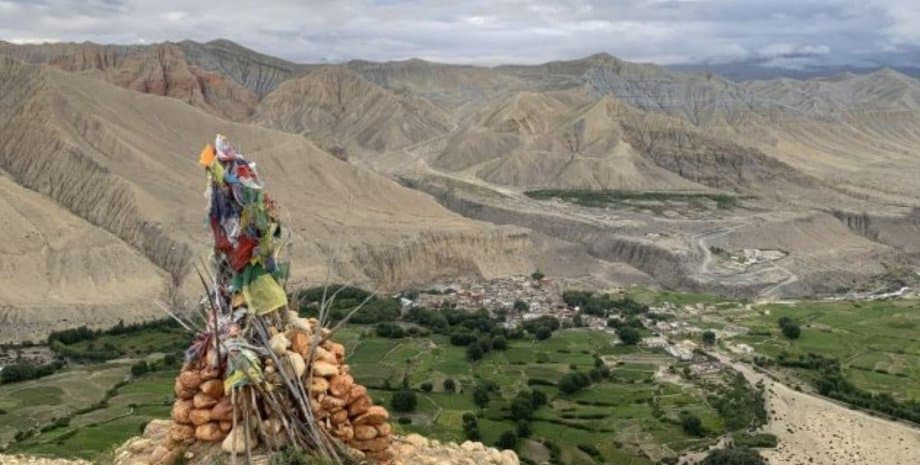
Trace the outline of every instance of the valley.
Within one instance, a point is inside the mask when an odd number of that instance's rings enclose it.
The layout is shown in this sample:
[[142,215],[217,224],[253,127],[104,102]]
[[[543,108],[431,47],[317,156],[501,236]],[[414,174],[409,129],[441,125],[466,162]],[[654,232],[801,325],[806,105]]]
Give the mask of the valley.
[[[510,290],[507,296],[487,302],[488,314],[464,307],[468,285],[454,284],[425,302],[457,302],[437,312],[405,304],[405,295],[417,300],[428,292],[404,294],[403,300],[374,299],[357,324],[352,324],[337,337],[347,346],[352,371],[366,382],[375,401],[396,408],[394,398],[411,391],[414,405],[405,412],[395,411],[394,427],[404,434],[419,432],[433,439],[461,442],[473,436],[487,444],[500,443],[507,430],[516,433],[515,447],[524,462],[655,464],[697,456],[724,436],[739,441],[752,432],[765,431],[779,438],[777,449],[764,449],[764,455],[785,464],[809,458],[820,465],[850,454],[883,464],[904,464],[901,453],[874,459],[868,440],[892,441],[909,452],[920,435],[905,425],[869,416],[840,403],[817,407],[830,401],[816,391],[817,371],[762,362],[811,354],[844,361],[842,375],[860,389],[892,396],[897,402],[913,402],[914,347],[890,339],[892,330],[910,331],[918,316],[916,300],[850,302],[816,301],[764,304],[722,299],[711,295],[661,292],[639,287],[625,289],[623,302],[637,302],[649,314],[639,313],[641,342],[624,343],[608,318],[625,318],[631,305],[601,299],[574,312],[551,309],[582,298],[558,284],[543,282],[558,297],[520,313],[519,296],[543,303],[542,294],[525,290],[536,281],[519,277],[520,284],[485,284]],[[168,416],[171,401],[176,352],[162,353],[164,329],[155,326],[121,330],[55,346],[71,362],[60,372],[36,380],[0,385],[0,436],[7,444],[6,452],[90,459],[136,434],[149,419]],[[793,418],[807,413],[800,408],[817,408],[820,416],[837,415],[838,434]],[[780,335],[776,320],[792,317],[801,327],[801,335],[793,341]],[[336,308],[347,309],[366,294],[358,290],[342,293]],[[109,361],[88,361],[88,347],[114,349]],[[542,336],[532,331],[544,322],[559,321],[561,328]],[[574,372],[592,380],[583,388],[567,386]],[[700,433],[681,425],[684,417],[700,419]],[[490,347],[471,360],[470,346],[483,344],[484,336]],[[313,296],[300,299],[302,311],[309,315]],[[798,447],[801,441],[817,441],[819,449]],[[706,344],[703,332],[713,332],[715,345]],[[854,433],[873,424],[874,433]],[[403,315],[393,325],[392,312]],[[64,333],[55,340],[75,340]],[[135,367],[146,359],[144,371]]]
[[[482,449],[498,463],[590,465],[712,465],[720,449],[765,457],[771,465],[914,464],[920,447],[920,346],[918,341],[920,268],[920,80],[888,68],[812,78],[735,81],[707,72],[687,72],[601,54],[537,64],[461,65],[421,60],[298,63],[256,52],[228,40],[187,41],[128,45],[84,43],[0,44],[0,226],[6,238],[0,248],[0,443],[3,453],[120,463],[115,448],[142,433],[151,420],[177,416],[175,395],[195,405],[199,385],[176,390],[176,371],[206,372],[183,364],[191,336],[163,313],[164,308],[188,318],[201,301],[202,272],[213,250],[203,213],[209,206],[196,154],[218,133],[238,143],[279,207],[278,249],[293,265],[282,286],[296,320],[327,317],[333,324],[364,302],[347,326],[336,331],[335,377],[350,375],[367,392],[356,397],[318,384],[316,402],[348,424],[336,433],[355,440],[353,427],[363,427],[364,440],[424,441],[437,452],[471,440],[518,454]],[[363,424],[344,407],[368,396],[388,410]],[[223,438],[237,425],[210,418],[175,422],[196,437],[204,424]],[[336,302],[326,315],[324,283],[335,283]]]

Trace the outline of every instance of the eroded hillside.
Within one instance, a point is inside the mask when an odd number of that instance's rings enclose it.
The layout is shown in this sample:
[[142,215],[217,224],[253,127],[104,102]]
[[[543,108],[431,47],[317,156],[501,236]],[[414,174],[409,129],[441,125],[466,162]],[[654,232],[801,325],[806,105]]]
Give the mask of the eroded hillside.
[[[577,248],[598,260],[635,267],[669,286],[766,297],[831,292],[840,287],[880,287],[891,269],[915,266],[920,248],[915,209],[920,206],[916,152],[920,136],[920,82],[888,69],[865,75],[847,74],[819,79],[734,82],[710,73],[677,72],[654,65],[627,62],[605,54],[539,65],[484,67],[432,63],[417,59],[380,63],[356,60],[340,65],[299,65],[263,55],[227,41],[187,42],[139,47],[106,47],[83,44],[0,47],[0,51],[147,92],[173,97],[216,115],[299,135],[353,165],[365,166],[434,195],[443,205],[472,218],[536,230],[556,246],[542,249],[545,264],[559,251]],[[128,85],[112,76],[150,82],[149,76],[197,76],[204,72],[222,89],[243,89],[246,95],[201,87],[198,94],[177,84],[164,93],[155,85]],[[392,270],[419,259],[368,253],[376,267]],[[89,118],[78,126],[104,133],[113,127]],[[442,267],[447,275],[471,266],[435,264],[423,259],[424,267]],[[761,255],[774,257],[764,262],[738,262],[738,257]],[[471,248],[483,247],[478,238],[467,242]],[[393,202],[385,208],[402,209],[404,204]],[[847,264],[856,261],[865,265],[855,270]],[[781,231],[774,239],[761,231]]]
[[[28,302],[17,299],[2,311],[5,318],[15,319],[28,306],[31,316],[41,320],[43,311],[54,311],[52,298],[88,281],[97,286],[113,285],[79,273],[80,268],[105,262],[112,273],[124,269],[124,296],[143,301],[138,312],[128,312],[121,301],[92,300],[91,295],[110,294],[110,289],[86,287],[66,302],[75,303],[80,295],[97,304],[88,320],[98,325],[158,315],[153,300],[181,299],[198,291],[190,274],[191,265],[206,253],[204,242],[202,178],[193,155],[217,132],[231,135],[257,164],[283,208],[293,241],[294,281],[319,283],[327,277],[388,288],[401,287],[450,275],[493,275],[530,269],[525,231],[492,227],[452,214],[425,195],[399,186],[393,181],[341,161],[320,150],[303,137],[220,119],[174,99],[140,93],[51,68],[26,64],[11,58],[0,59],[0,168],[9,174],[9,190],[28,190],[44,208],[78,220],[97,243],[109,241],[109,248],[87,249],[85,263],[62,266],[55,250],[66,246],[50,244],[44,250],[45,261],[31,264],[33,274],[49,273],[53,281],[3,280],[3,294],[43,295]],[[55,234],[40,222],[34,230],[13,238],[13,249],[31,251],[40,245],[32,236]],[[133,294],[131,280],[144,281]],[[57,278],[55,272],[75,281]]]

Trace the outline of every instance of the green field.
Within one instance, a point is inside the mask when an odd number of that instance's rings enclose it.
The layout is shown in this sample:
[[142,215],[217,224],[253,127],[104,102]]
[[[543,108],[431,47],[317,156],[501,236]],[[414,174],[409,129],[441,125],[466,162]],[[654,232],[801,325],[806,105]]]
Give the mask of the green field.
[[679,206],[696,210],[725,209],[732,209],[739,205],[739,196],[727,194],[700,192],[645,191],[605,190],[551,190],[529,191],[525,193],[528,197],[538,200],[548,200],[557,199],[582,206],[596,208],[633,208],[649,210],[659,214],[666,209]]
[[[529,337],[509,340],[507,350],[491,350],[480,362],[468,363],[465,348],[451,345],[447,336],[435,334],[403,339],[387,339],[375,336],[373,326],[352,325],[336,336],[348,347],[349,363],[356,378],[368,387],[377,402],[387,406],[405,376],[419,398],[415,412],[393,415],[394,425],[400,433],[417,432],[433,438],[461,442],[465,440],[462,416],[468,412],[477,414],[482,442],[493,445],[504,431],[515,430],[516,422],[510,416],[509,402],[521,391],[540,390],[548,396],[548,404],[535,410],[530,421],[532,437],[519,443],[518,451],[523,457],[537,462],[549,459],[551,447],[558,450],[558,459],[567,464],[611,463],[644,465],[677,455],[685,449],[706,446],[726,431],[725,421],[706,398],[716,391],[681,380],[665,383],[654,378],[659,363],[671,361],[658,352],[612,344],[613,336],[603,332],[574,329],[556,331],[548,340],[536,341]],[[163,369],[135,378],[130,376],[131,359],[86,365],[74,365],[43,379],[0,386],[0,434],[9,442],[17,431],[31,431],[30,435],[11,444],[8,451],[55,456],[89,458],[106,451],[135,435],[151,418],[167,418],[172,401],[172,387],[176,369]],[[599,355],[612,362],[611,376],[571,395],[561,394],[555,383],[574,370],[588,373]],[[120,350],[136,350],[163,336],[146,330],[108,340]],[[679,423],[681,412],[690,412],[701,420],[707,433],[700,437],[687,435]],[[482,410],[474,404],[472,394],[476,385],[494,383],[489,404]],[[449,377],[457,382],[457,393],[444,392],[443,381]],[[418,387],[427,381],[435,385],[432,392],[423,392]],[[595,447],[599,455],[592,458],[585,447]]]
[[[155,328],[114,335],[101,335],[91,341],[82,341],[66,346],[77,354],[107,346],[114,352],[133,355],[137,357],[92,363],[72,363],[57,373],[40,379],[0,385],[0,443],[9,444],[8,451],[66,457],[91,458],[137,434],[151,418],[168,418],[173,399],[173,386],[177,367],[162,368],[162,350],[172,351],[188,337],[171,328]],[[131,376],[131,367],[141,359],[162,369],[139,377]]]
[[126,385],[115,388],[115,392],[101,405],[97,405],[87,411],[69,416],[69,424],[48,429],[40,434],[21,441],[16,441],[10,448],[10,452],[24,452],[32,454],[90,459],[140,433],[145,425],[153,418],[168,418],[174,397],[172,387],[175,377],[175,370],[164,370],[151,373],[132,380]]
[[[722,420],[706,403],[701,388],[653,382],[654,365],[629,363],[614,367],[612,380],[594,384],[572,395],[561,395],[553,385],[574,368],[588,372],[594,365],[593,355],[623,355],[640,349],[612,345],[610,336],[601,332],[582,330],[562,330],[546,341],[513,340],[506,351],[493,351],[474,365],[466,361],[464,348],[451,346],[444,336],[397,339],[371,338],[366,330],[350,329],[344,337],[349,347],[349,362],[357,378],[371,387],[376,401],[387,404],[393,391],[382,386],[398,387],[404,375],[413,388],[430,381],[435,387],[432,393],[419,393],[419,406],[414,413],[402,415],[412,424],[396,424],[401,432],[415,432],[443,440],[464,441],[461,418],[464,412],[478,413],[482,442],[493,444],[502,432],[515,429],[509,414],[509,402],[521,390],[533,389],[545,392],[551,401],[536,411],[531,422],[533,436],[518,449],[524,457],[536,460],[548,453],[539,441],[549,440],[560,446],[562,462],[574,464],[599,463],[577,447],[586,444],[596,446],[603,456],[603,463],[648,464],[691,447],[707,444],[726,429]],[[711,435],[702,438],[688,436],[676,421],[680,411],[692,412],[700,418]],[[485,381],[495,382],[499,391],[481,413],[473,402],[471,393],[475,385]],[[458,382],[458,393],[445,393],[442,386],[447,377]],[[653,414],[653,403],[664,413],[657,419]],[[528,386],[528,380],[537,380],[538,384]]]
[[[899,399],[920,399],[920,338],[917,333],[920,328],[920,302],[912,300],[891,300],[866,302],[802,302],[790,305],[769,305],[758,308],[758,312],[736,318],[736,323],[749,327],[753,334],[734,338],[750,345],[762,354],[774,357],[785,351],[793,355],[812,353],[839,360],[847,378],[860,388],[874,392],[889,393]],[[801,337],[791,341],[783,337],[777,324],[780,317],[788,317],[797,321],[802,327]]]

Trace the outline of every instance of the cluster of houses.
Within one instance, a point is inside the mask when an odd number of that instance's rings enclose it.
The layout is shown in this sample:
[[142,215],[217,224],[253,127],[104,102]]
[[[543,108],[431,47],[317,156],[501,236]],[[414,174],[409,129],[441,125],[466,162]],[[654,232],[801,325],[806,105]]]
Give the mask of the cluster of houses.
[[0,371],[3,367],[19,363],[29,363],[35,365],[41,365],[51,362],[54,358],[54,353],[46,346],[34,346],[30,347],[23,347],[0,350]]
[[514,311],[515,303],[519,301],[527,305],[523,318],[534,318],[544,315],[553,315],[561,318],[570,311],[574,317],[574,310],[568,309],[561,297],[562,292],[558,283],[550,279],[544,278],[538,280],[528,276],[514,276],[484,281],[475,281],[436,285],[419,294],[415,302],[418,305],[429,308],[439,308],[445,306],[452,306],[459,309],[470,310],[486,309],[492,312],[500,311]]
[[[404,305],[418,305],[429,308],[440,308],[446,306],[472,311],[484,309],[507,316],[506,326],[513,327],[525,321],[551,315],[565,324],[571,324],[579,313],[579,309],[570,307],[562,300],[562,284],[549,279],[534,279],[528,276],[514,276],[484,281],[466,281],[432,286],[428,291],[421,292],[414,301],[404,301]],[[644,326],[655,333],[642,339],[640,346],[661,349],[679,361],[692,361],[700,336],[706,329],[684,320],[689,316],[702,316],[719,311],[715,308],[701,303],[680,306],[670,301],[650,308],[651,317],[646,314],[640,318]],[[581,314],[580,326],[600,331],[613,332],[604,317]],[[748,328],[729,324],[713,331],[720,340],[747,333]],[[730,343],[729,349],[738,353],[751,353],[754,349],[744,344]]]

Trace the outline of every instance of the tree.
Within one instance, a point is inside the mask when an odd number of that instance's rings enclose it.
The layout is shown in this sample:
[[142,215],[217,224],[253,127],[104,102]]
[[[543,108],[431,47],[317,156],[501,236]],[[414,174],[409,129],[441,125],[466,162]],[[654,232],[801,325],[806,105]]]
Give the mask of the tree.
[[518,300],[515,300],[513,305],[513,309],[518,312],[525,312],[529,310],[529,305],[524,301],[520,299],[516,299]]
[[467,360],[472,361],[476,361],[480,360],[483,356],[483,351],[480,345],[478,344],[470,344],[467,348],[466,352],[466,356]]
[[720,449],[715,449],[709,452],[702,462],[702,465],[767,465],[767,463],[763,458],[758,451],[743,447],[739,448]]
[[591,384],[591,380],[588,374],[577,372],[572,372],[565,375],[560,379],[557,385],[560,391],[566,394],[572,394]]
[[694,436],[702,436],[705,434],[705,430],[699,417],[683,410],[680,414],[680,418],[681,426],[685,433]]
[[543,391],[533,390],[530,397],[533,407],[535,410],[547,403],[547,396]]
[[486,353],[492,350],[492,338],[488,335],[484,335],[479,338],[478,343],[483,352]]
[[530,418],[533,412],[533,407],[531,397],[525,393],[521,393],[513,400],[512,400],[510,408],[512,418],[516,420],[525,420]]
[[551,329],[545,326],[541,326],[535,331],[535,336],[537,340],[545,340],[551,337],[552,333]]
[[714,332],[710,330],[707,330],[702,333],[701,338],[703,343],[707,345],[711,345],[715,344],[716,340],[716,336]]
[[514,431],[508,430],[501,434],[497,442],[496,441],[496,446],[501,449],[510,449],[512,450],[516,448],[518,440],[518,438]]
[[395,412],[411,412],[415,410],[417,403],[417,398],[415,393],[411,390],[404,387],[395,392],[391,400],[391,405]]
[[782,332],[785,337],[792,340],[800,338],[801,333],[801,329],[796,323],[790,323],[782,327]]
[[523,438],[527,438],[531,436],[532,432],[530,428],[529,423],[527,420],[522,419],[517,421],[516,426],[516,433],[518,437]]
[[507,339],[503,336],[497,336],[492,339],[491,343],[494,350],[507,350]]
[[462,328],[457,329],[452,331],[450,337],[450,344],[458,346],[467,346],[476,341],[476,337],[471,333],[467,330]]
[[467,439],[472,441],[476,441],[480,440],[480,437],[478,425],[478,418],[473,414],[468,412],[463,414],[462,419],[463,423],[463,427],[464,433]]
[[420,389],[425,392],[428,393],[432,392],[433,388],[433,384],[430,382],[425,382],[420,385]]
[[444,380],[443,384],[443,388],[445,392],[449,392],[452,393],[456,391],[456,384],[454,380],[450,378],[448,378]]
[[472,395],[474,403],[480,408],[485,408],[488,404],[490,400],[488,388],[481,384],[476,386],[474,390]]
[[629,326],[625,326],[617,329],[617,334],[624,345],[635,345],[641,340],[641,336],[639,332],[634,328]]
[[149,372],[150,368],[148,364],[144,361],[139,361],[131,366],[131,372],[133,376],[138,377],[143,375]]
[[539,281],[546,277],[545,276],[545,275],[541,270],[537,269],[531,274],[531,278],[534,280]]

